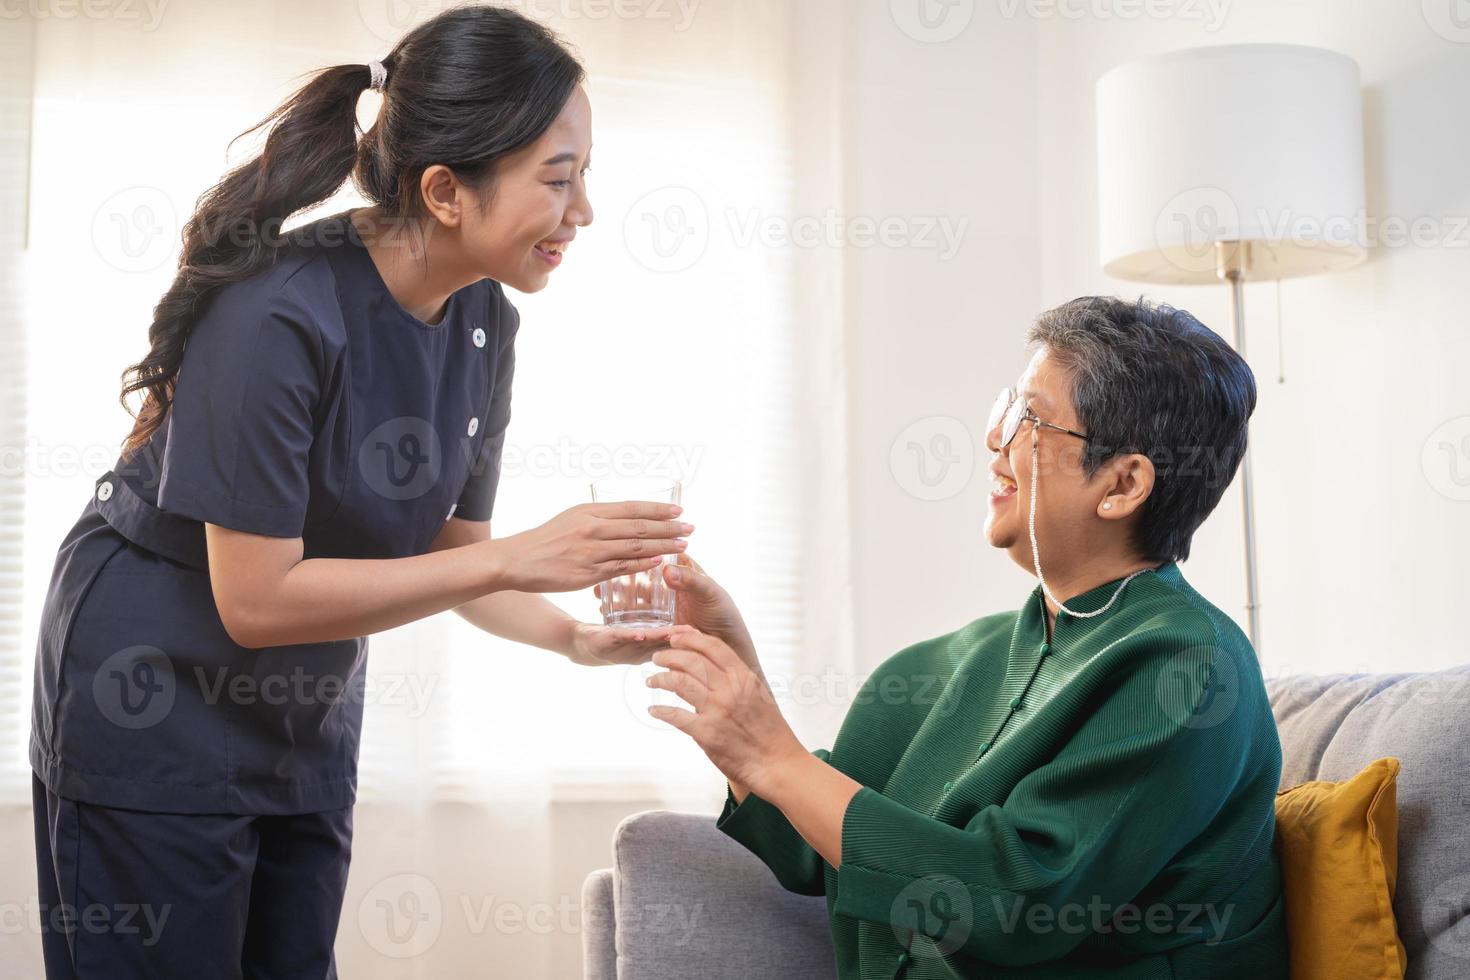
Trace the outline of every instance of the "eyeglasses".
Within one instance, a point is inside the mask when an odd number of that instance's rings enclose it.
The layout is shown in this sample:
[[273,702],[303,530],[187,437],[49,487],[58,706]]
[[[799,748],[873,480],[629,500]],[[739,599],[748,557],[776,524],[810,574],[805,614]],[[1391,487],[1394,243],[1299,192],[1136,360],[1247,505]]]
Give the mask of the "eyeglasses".
[[1038,426],[1057,430],[1087,441],[1089,436],[1061,426],[1041,420],[1032,412],[1024,399],[1019,397],[1013,388],[1007,387],[1000,392],[991,410],[987,428],[987,433],[998,425],[1002,424],[999,450],[1005,449],[1013,440],[1019,429],[1022,419],[1028,419]]

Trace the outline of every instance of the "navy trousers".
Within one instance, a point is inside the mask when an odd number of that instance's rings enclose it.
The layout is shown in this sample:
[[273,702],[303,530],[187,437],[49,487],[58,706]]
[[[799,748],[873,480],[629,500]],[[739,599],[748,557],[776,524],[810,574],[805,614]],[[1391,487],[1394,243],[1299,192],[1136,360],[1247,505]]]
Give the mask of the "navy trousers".
[[255,980],[336,980],[333,950],[350,860],[352,808],[296,815],[193,815],[156,813],[96,806],[55,796],[33,773],[33,804],[43,951],[47,980],[248,978]]

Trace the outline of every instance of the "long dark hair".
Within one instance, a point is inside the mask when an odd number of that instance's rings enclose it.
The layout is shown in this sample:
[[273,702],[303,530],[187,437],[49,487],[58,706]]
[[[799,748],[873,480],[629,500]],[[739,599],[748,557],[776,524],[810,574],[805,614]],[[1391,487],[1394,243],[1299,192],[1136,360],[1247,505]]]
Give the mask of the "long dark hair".
[[267,268],[288,243],[280,228],[287,219],[332,197],[350,176],[361,194],[395,220],[424,215],[418,184],[426,167],[442,163],[476,191],[490,188],[498,159],[534,142],[550,127],[585,74],[580,62],[550,30],[514,11],[491,6],[471,5],[449,9],[411,30],[381,62],[388,71],[379,118],[359,141],[356,111],[359,96],[370,87],[371,73],[366,63],[318,69],[304,86],[261,121],[235,138],[271,126],[261,154],[233,170],[203,195],[183,231],[178,276],[154,309],[147,356],[123,371],[121,401],[129,412],[128,395],[143,389],[147,395],[122,449],[125,459],[144,446],[167,416],[188,333],[215,290]]

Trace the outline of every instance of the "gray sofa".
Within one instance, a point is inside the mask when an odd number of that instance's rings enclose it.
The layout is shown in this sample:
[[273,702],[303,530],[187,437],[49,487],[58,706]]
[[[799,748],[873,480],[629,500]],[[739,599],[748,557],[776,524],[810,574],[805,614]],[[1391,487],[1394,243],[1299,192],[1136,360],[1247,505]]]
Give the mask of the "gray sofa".
[[[1429,673],[1287,677],[1268,684],[1284,748],[1282,788],[1313,779],[1343,780],[1377,757],[1396,756],[1403,762],[1398,784],[1400,866],[1395,912],[1409,961],[1408,980],[1463,980],[1470,977],[1470,666]],[[615,832],[614,867],[590,874],[582,892],[585,980],[746,980],[835,977],[824,899],[787,893],[759,860],[715,828],[713,815],[652,811],[627,818]]]

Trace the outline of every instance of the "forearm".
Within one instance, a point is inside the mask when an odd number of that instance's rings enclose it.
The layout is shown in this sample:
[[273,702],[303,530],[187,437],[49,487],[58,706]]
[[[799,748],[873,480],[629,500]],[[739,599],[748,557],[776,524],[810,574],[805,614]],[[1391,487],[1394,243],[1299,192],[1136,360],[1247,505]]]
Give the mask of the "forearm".
[[496,589],[500,577],[491,542],[396,559],[305,559],[295,563],[252,603],[253,608],[238,611],[229,618],[236,641],[251,648],[341,640],[380,632],[456,607]]
[[842,860],[842,840],[843,818],[849,803],[861,788],[861,784],[823,760],[803,751],[777,763],[763,786],[756,793],[779,808],[799,834],[834,868],[840,867]]
[[501,591],[482,595],[456,607],[454,611],[468,622],[485,631],[514,642],[534,646],[568,656],[572,648],[573,630],[578,622],[542,595],[515,591]]

